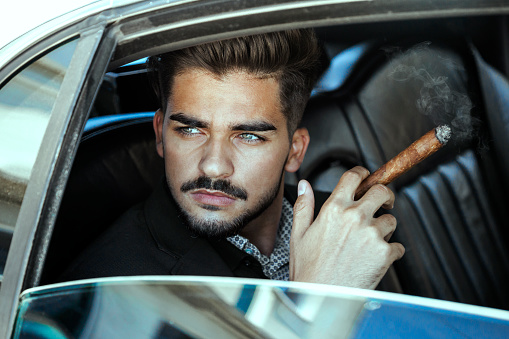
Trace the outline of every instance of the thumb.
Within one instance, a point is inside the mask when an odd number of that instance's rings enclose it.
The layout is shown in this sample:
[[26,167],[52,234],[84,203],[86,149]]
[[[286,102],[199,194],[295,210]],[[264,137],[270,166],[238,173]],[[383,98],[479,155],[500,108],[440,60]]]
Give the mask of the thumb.
[[293,214],[293,222],[292,231],[296,236],[301,237],[306,231],[309,227],[313,221],[314,211],[314,207],[315,203],[313,191],[311,185],[305,180],[300,180],[298,187],[298,197],[294,205]]

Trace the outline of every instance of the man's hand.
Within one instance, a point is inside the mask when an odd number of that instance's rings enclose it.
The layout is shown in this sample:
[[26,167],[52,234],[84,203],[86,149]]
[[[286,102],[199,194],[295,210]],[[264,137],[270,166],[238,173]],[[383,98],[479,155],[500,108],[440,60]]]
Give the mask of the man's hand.
[[294,206],[294,215],[290,246],[290,279],[296,281],[313,282],[372,289],[376,287],[392,263],[403,256],[405,249],[400,243],[387,243],[396,227],[396,220],[392,215],[386,214],[374,219],[375,212],[381,207],[392,208],[394,203],[394,193],[384,185],[374,185],[359,201],[354,201],[354,195],[358,186],[369,174],[368,170],[362,167],[355,167],[343,175],[329,198],[323,206],[315,221],[313,223],[314,205],[314,195],[310,184],[303,180],[299,183],[299,196]]

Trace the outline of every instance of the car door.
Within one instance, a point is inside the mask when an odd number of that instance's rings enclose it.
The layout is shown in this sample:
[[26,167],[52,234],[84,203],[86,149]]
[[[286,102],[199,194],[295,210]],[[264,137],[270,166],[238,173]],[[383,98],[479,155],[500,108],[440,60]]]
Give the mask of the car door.
[[[82,87],[91,88],[88,71],[90,67],[98,65],[94,52],[98,49],[103,33],[104,23],[100,22],[90,27],[82,24],[60,29],[52,27],[55,32],[41,41],[25,45],[23,49],[17,51],[15,43],[2,50],[4,56],[16,54],[0,71],[0,159],[0,267],[0,328],[4,337],[8,337],[16,308],[18,296],[24,285],[32,283],[33,277],[25,275],[33,246],[43,246],[48,228],[41,227],[41,232],[36,232],[39,222],[50,224],[58,205],[59,199],[54,199],[60,194],[66,179],[65,171],[69,165],[65,161],[75,150],[74,146],[81,132],[82,123],[88,113],[88,109],[80,109],[79,101],[89,99],[94,95],[94,91],[82,91]],[[111,51],[110,44],[106,49]],[[72,116],[73,108],[76,114]]]

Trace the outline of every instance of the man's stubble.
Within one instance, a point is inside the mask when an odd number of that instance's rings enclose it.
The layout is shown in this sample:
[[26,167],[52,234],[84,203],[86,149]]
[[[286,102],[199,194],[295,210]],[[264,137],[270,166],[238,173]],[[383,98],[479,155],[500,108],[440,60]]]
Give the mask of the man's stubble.
[[[168,178],[166,178],[167,184],[179,211],[179,217],[190,231],[197,236],[206,238],[219,239],[229,237],[240,233],[247,224],[258,217],[271,206],[278,195],[280,190],[284,172],[284,166],[282,167],[277,184],[270,188],[263,196],[255,207],[245,211],[238,216],[229,221],[223,220],[204,220],[192,215],[184,209],[175,197],[174,188],[171,184]],[[182,185],[180,190],[189,191],[189,187],[196,189],[214,189],[221,191],[221,186],[227,185],[228,187],[246,192],[246,202],[250,195],[243,189],[232,185],[228,181],[221,179],[213,180],[203,176],[187,182]],[[203,208],[212,212],[219,209],[203,206]],[[223,191],[226,194],[231,194],[230,190]]]

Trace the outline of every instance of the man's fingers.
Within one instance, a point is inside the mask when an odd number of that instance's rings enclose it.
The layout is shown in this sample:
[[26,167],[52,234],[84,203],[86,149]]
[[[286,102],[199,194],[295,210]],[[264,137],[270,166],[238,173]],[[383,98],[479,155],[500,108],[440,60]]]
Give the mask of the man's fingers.
[[393,243],[389,243],[390,247],[391,245],[392,252],[391,250],[392,255],[392,259],[391,257],[392,262],[396,261],[402,258],[405,253],[405,249],[404,247],[401,243],[397,243],[395,242]]
[[306,231],[309,227],[313,221],[314,212],[314,208],[315,204],[313,191],[310,184],[305,180],[300,180],[298,187],[298,197],[294,205],[293,222],[292,231],[292,235],[296,235],[297,237],[301,237]]
[[375,221],[374,226],[378,228],[379,228],[380,233],[384,239],[387,243],[390,239],[396,228],[397,224],[397,220],[393,215],[389,214],[384,214],[375,219]]
[[394,193],[388,187],[384,185],[375,185],[368,190],[368,192],[358,201],[364,205],[367,210],[373,215],[379,210],[382,206],[387,209],[391,209],[394,205],[395,197]]
[[362,181],[369,176],[370,172],[365,168],[360,166],[356,166],[343,174],[334,190],[331,195],[331,197],[336,198],[341,197],[353,201],[354,196],[355,192]]

